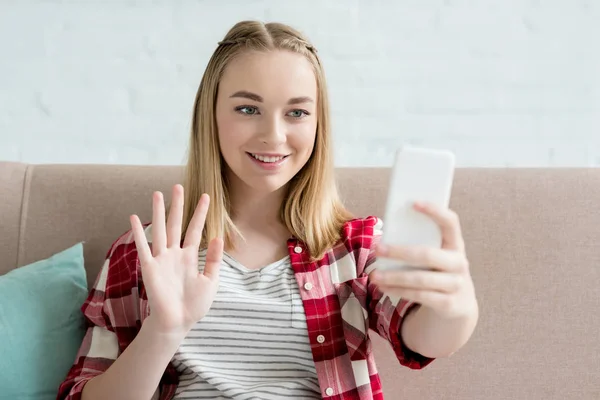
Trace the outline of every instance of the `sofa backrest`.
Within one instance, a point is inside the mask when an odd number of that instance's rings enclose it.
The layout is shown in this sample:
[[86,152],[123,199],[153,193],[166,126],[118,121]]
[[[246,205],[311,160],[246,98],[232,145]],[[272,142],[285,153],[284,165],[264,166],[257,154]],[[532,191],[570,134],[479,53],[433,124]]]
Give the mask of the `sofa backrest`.
[[[483,169],[459,168],[456,172],[451,206],[460,216],[481,308],[481,318],[474,336],[464,349],[447,359],[438,360],[419,373],[399,367],[387,345],[372,333],[387,399],[557,399],[561,398],[600,399],[600,192],[600,169]],[[136,212],[145,222],[150,220],[152,191],[161,190],[169,200],[172,184],[182,181],[182,166],[70,165],[32,165],[0,162],[0,274],[51,255],[83,240],[90,287],[94,281],[112,241],[129,228],[128,216]],[[337,172],[340,190],[347,205],[356,215],[383,215],[389,172],[388,168],[339,168]]]

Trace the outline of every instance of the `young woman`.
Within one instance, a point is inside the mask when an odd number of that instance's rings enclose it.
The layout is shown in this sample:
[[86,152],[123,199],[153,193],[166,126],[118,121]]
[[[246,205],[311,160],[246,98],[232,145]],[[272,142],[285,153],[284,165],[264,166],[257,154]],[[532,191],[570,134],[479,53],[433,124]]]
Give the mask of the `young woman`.
[[[458,219],[454,212],[425,205],[414,206],[438,222],[444,235],[443,249],[377,246],[383,224],[377,217],[355,218],[342,206],[335,188],[327,90],[323,69],[314,47],[300,33],[283,24],[244,21],[235,25],[216,49],[201,80],[195,103],[185,186],[175,185],[167,219],[162,193],[154,192],[152,224],[142,225],[137,216],[131,216],[131,230],[116,240],[107,254],[106,262],[82,309],[90,325],[74,365],[59,390],[58,399],[160,399],[183,398],[206,399],[384,399],[368,336],[369,328],[388,340],[401,365],[422,369],[435,358],[453,354],[467,342],[477,324],[478,308]],[[376,273],[376,255],[383,255],[430,267],[427,271]]]

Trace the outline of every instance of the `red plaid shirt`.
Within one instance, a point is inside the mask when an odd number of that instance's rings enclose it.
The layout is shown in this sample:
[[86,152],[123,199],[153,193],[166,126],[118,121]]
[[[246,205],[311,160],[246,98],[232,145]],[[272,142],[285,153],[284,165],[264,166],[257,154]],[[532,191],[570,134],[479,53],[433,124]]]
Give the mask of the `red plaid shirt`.
[[[417,304],[401,299],[393,299],[381,292],[367,277],[374,267],[374,246],[381,236],[382,221],[375,217],[351,220],[343,226],[341,240],[317,262],[311,262],[305,244],[295,239],[288,239],[289,254],[302,299],[307,321],[308,333],[322,396],[326,400],[380,400],[384,399],[368,333],[370,328],[387,340],[401,364],[413,369],[421,369],[433,360],[411,351],[403,345],[400,334],[403,317]],[[141,327],[142,322],[149,314],[147,295],[140,277],[139,261],[133,235],[130,230],[115,241],[108,252],[106,261],[82,309],[88,323],[88,329],[75,361],[59,390],[57,399],[80,399],[83,387],[87,381],[105,371],[133,340]],[[178,374],[170,362],[158,386],[160,400],[172,399],[178,384]]]

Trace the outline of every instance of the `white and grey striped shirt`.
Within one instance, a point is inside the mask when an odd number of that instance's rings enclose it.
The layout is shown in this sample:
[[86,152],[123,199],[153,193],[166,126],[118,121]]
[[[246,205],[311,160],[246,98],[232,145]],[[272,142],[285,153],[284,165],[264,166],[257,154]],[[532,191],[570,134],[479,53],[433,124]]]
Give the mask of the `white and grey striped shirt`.
[[[257,270],[250,270],[225,253],[220,273],[220,287],[213,304],[206,316],[196,324],[180,346],[172,361],[180,376],[175,398],[256,400],[289,398],[300,399],[321,399],[320,390],[308,336],[305,315],[297,283],[288,257]],[[200,252],[200,270],[205,263],[205,252]]]

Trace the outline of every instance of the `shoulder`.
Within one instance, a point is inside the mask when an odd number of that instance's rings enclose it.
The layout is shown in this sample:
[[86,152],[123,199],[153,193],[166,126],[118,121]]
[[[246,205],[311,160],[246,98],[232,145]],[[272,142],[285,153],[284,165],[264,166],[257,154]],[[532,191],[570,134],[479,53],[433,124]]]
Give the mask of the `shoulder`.
[[[127,253],[135,252],[137,256],[137,250],[133,233],[132,229],[129,229],[116,238],[112,243],[105,258],[109,259],[123,254],[124,253],[129,254]],[[152,226],[149,222],[143,225],[147,241],[151,244],[151,232]]]
[[340,234],[340,240],[329,255],[328,259],[328,264],[332,266],[333,274],[337,277],[333,280],[342,282],[354,278],[361,277],[368,266],[373,262],[375,257],[374,250],[382,234],[383,221],[379,217],[373,216],[355,218],[347,221],[343,224]]
[[[137,250],[132,230],[130,229],[117,237],[110,246],[101,269],[87,299],[82,307],[82,311],[89,321],[98,326],[104,326],[112,330],[121,327],[128,327],[135,323],[135,318],[128,318],[137,314],[145,306],[136,306],[137,302],[143,298],[145,294],[143,288]],[[147,229],[149,224],[143,225]]]
[[357,246],[364,247],[370,247],[370,243],[375,239],[376,240],[381,236],[383,227],[383,221],[381,218],[374,216],[370,216],[362,218],[355,218],[346,222],[342,227],[341,237],[342,241],[351,244],[352,249]]
[[[138,285],[138,281],[140,273],[138,253],[134,238],[133,231],[129,229],[118,236],[112,243],[106,255],[104,265],[101,271],[96,284],[98,289],[103,289],[107,292],[121,291]],[[143,224],[148,242],[151,242],[151,224]]]

